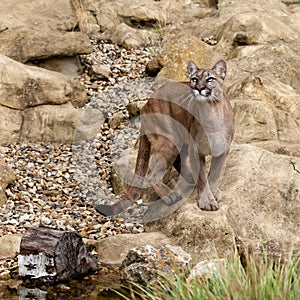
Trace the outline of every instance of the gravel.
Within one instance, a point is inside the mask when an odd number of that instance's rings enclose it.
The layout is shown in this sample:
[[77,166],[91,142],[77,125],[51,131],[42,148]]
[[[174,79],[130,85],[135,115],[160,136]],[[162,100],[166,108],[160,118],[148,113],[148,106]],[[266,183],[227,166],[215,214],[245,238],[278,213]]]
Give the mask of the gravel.
[[[90,101],[87,106],[100,109],[107,119],[95,138],[80,145],[62,144],[55,145],[39,144],[11,144],[0,147],[0,156],[15,172],[17,180],[7,188],[6,193],[8,199],[6,204],[0,207],[0,236],[7,234],[24,233],[28,227],[42,225],[63,230],[76,230],[84,237],[95,240],[120,233],[138,233],[143,231],[143,226],[124,220],[115,220],[103,217],[94,210],[93,203],[100,199],[108,199],[115,202],[119,198],[113,193],[110,182],[110,175],[114,159],[122,155],[123,151],[131,147],[135,142],[139,133],[139,119],[130,120],[126,108],[128,102],[146,99],[154,89],[154,79],[146,76],[145,69],[147,62],[151,59],[153,51],[148,49],[127,50],[101,40],[93,40],[94,49],[93,53],[81,57],[84,67],[84,71],[79,80],[85,85]],[[123,123],[115,128],[110,128],[108,119],[116,114],[120,114],[124,117]]]

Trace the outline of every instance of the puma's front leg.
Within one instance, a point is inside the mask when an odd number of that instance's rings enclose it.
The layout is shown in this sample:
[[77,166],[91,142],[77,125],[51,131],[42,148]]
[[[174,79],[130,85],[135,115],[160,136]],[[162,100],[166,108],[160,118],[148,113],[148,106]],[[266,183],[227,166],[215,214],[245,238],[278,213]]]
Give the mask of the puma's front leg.
[[208,182],[211,190],[215,198],[218,202],[220,201],[222,197],[222,193],[221,192],[218,188],[221,180],[223,176],[225,168],[225,164],[226,160],[227,152],[217,157],[212,157],[212,159],[209,173],[208,178]]
[[198,200],[198,205],[200,209],[209,211],[213,211],[218,210],[218,204],[211,190],[207,179],[206,172],[206,166],[205,159],[204,155],[199,157],[198,165],[196,160],[195,159],[195,154],[192,154],[191,159],[191,165],[194,175],[197,171],[197,175],[198,177],[196,187],[199,199]]

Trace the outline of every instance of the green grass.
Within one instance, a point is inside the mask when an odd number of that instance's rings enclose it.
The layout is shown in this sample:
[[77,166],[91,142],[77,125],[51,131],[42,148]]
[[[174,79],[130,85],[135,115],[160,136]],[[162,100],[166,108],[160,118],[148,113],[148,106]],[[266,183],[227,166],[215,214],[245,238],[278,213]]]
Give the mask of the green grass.
[[300,299],[300,260],[299,255],[293,258],[291,257],[284,262],[280,261],[275,262],[265,257],[256,258],[249,256],[247,260],[247,268],[243,267],[238,256],[233,254],[233,258],[225,260],[225,267],[223,271],[216,272],[208,278],[193,278],[187,279],[187,277],[177,276],[172,277],[163,275],[158,279],[158,284],[153,286],[144,287],[134,284],[132,285],[135,292],[131,292],[130,298],[119,293],[124,299],[161,300],[197,300],[201,299],[218,300],[229,299],[236,300],[296,300]]
[[293,5],[300,4],[300,1],[296,1],[290,0],[292,1],[283,1],[283,3],[285,3],[287,5]]

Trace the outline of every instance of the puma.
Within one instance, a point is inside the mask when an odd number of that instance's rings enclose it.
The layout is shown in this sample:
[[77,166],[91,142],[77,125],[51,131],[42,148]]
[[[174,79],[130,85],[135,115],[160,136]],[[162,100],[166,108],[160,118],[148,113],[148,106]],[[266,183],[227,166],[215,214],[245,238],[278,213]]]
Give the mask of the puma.
[[[133,183],[128,189],[122,200],[112,205],[95,205],[96,210],[104,215],[113,215],[118,214],[130,206],[134,200],[141,194],[141,187],[152,186],[160,198],[168,205],[172,205],[182,198],[180,191],[170,189],[162,180],[163,176],[172,165],[187,182],[194,183],[198,196],[198,205],[201,210],[214,211],[218,209],[218,203],[222,197],[218,188],[224,171],[226,159],[234,133],[234,119],[232,107],[224,91],[224,81],[226,74],[226,63],[220,59],[212,69],[200,69],[194,62],[190,61],[187,66],[190,82],[169,82],[158,89],[143,107],[141,111],[141,130],[139,147]],[[212,158],[208,176],[206,176],[206,163],[205,158],[209,154]]]

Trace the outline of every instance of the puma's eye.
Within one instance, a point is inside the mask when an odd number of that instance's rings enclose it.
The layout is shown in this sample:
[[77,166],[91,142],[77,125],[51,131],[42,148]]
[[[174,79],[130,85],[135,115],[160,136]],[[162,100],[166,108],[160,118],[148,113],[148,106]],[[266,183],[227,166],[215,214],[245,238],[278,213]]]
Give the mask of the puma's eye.
[[206,80],[207,83],[208,81],[208,83],[213,81],[217,78],[212,77],[208,77]]
[[198,78],[197,77],[193,77],[192,76],[191,81],[197,83],[198,82]]

